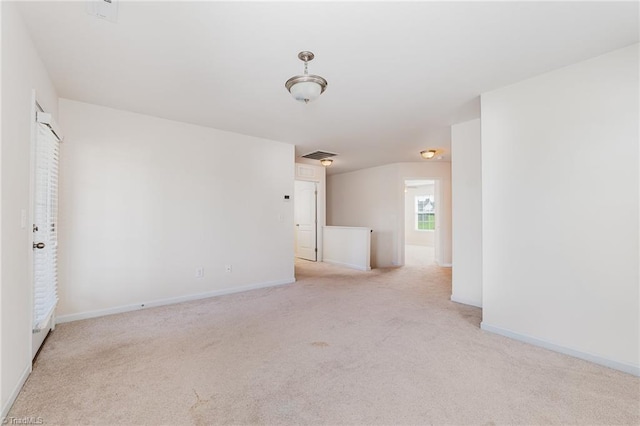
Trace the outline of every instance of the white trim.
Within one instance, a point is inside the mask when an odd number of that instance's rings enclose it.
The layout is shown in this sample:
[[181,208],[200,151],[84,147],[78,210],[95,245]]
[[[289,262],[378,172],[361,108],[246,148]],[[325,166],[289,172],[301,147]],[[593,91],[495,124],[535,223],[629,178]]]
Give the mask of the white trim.
[[540,339],[508,330],[503,328],[494,326],[481,322],[481,329],[490,332],[527,343],[584,360],[610,368],[617,370],[636,376],[640,376],[640,366],[625,363],[605,358],[595,355],[559,345]]
[[[35,222],[34,213],[35,199],[35,151],[37,123],[37,114],[42,108],[37,101],[36,89],[32,89],[31,111],[30,148],[29,171],[29,198],[28,213],[29,219],[27,231],[32,227]],[[34,306],[34,249],[27,249],[28,264],[27,273],[28,271],[29,317],[29,324],[31,329],[33,324]],[[33,359],[35,354],[33,350],[34,344],[32,334],[29,337],[29,352],[31,355],[28,363],[32,365]],[[33,232],[29,232],[29,241],[33,243]],[[4,420],[4,411],[2,418]]]
[[323,262],[335,265],[342,266],[362,271],[370,271],[372,267],[364,267],[360,265],[352,264],[336,261],[329,259],[324,259]]
[[236,293],[252,290],[295,283],[295,277],[289,279],[272,281],[219,290],[208,292],[155,300],[150,302],[143,302],[104,309],[59,316],[56,317],[56,323],[58,324],[121,313],[161,306],[197,300]]
[[442,267],[446,267],[450,268],[452,267],[452,263],[445,263],[441,264],[437,262],[435,262],[439,265],[438,266]]
[[52,132],[55,136],[57,138],[58,142],[62,142],[64,138],[60,127],[54,119],[52,114],[40,111],[36,111],[36,121],[47,126]]
[[0,421],[4,421],[8,413],[25,383],[30,374],[32,369],[32,365],[30,359],[28,365],[24,371],[21,376],[2,409]]
[[452,294],[450,298],[451,301],[456,303],[473,306],[475,307],[482,308],[482,304],[464,298],[460,298]]

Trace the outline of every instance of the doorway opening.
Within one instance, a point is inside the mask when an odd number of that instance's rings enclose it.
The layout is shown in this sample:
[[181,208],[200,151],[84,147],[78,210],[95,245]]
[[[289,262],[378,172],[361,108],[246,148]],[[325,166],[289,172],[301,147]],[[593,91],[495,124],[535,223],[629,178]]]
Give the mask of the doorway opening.
[[439,237],[438,226],[439,222],[438,213],[439,209],[437,180],[425,179],[405,180],[404,190],[405,208],[405,265],[414,266],[428,266],[436,264]]
[[318,222],[317,205],[317,182],[296,180],[294,183],[294,211],[295,229],[294,233],[295,243],[295,257],[301,259],[313,261],[317,261],[318,251],[318,231],[317,226]]

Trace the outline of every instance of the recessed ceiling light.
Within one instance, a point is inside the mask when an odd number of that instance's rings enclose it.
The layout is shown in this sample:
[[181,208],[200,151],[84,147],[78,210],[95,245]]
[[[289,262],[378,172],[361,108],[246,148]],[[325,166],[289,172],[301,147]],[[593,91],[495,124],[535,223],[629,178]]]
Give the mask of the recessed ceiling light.
[[329,167],[333,163],[333,159],[328,158],[320,160],[321,165],[326,166],[324,167]]

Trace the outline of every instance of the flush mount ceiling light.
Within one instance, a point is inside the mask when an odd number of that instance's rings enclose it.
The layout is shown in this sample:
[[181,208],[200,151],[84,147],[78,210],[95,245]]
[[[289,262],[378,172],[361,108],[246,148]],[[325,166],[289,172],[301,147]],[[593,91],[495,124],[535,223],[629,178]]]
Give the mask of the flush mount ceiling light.
[[431,159],[436,155],[437,151],[432,149],[430,150],[424,150],[420,152],[420,155],[425,159]]
[[321,165],[328,167],[333,163],[333,159],[326,158],[321,160],[320,161]]
[[316,99],[325,91],[328,84],[326,80],[320,76],[308,74],[308,62],[314,59],[314,53],[307,51],[303,51],[298,54],[298,58],[304,62],[304,71],[303,75],[295,76],[286,81],[285,86],[294,98],[298,101],[306,103],[313,101]]

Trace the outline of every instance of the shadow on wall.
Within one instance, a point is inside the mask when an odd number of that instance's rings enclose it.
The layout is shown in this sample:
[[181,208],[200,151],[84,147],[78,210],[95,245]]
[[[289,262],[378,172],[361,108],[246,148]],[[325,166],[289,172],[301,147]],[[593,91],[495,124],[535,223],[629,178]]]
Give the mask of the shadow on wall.
[[382,266],[390,266],[388,265],[384,265],[384,262],[381,262],[378,258],[380,252],[379,247],[391,247],[393,244],[393,233],[390,231],[378,231],[378,232],[374,229],[372,233],[371,242],[371,268],[378,268],[382,263]]
[[377,253],[379,233],[374,230],[371,234],[371,256],[370,260],[371,264],[371,268],[374,269],[378,267],[378,262],[376,258],[376,253]]

